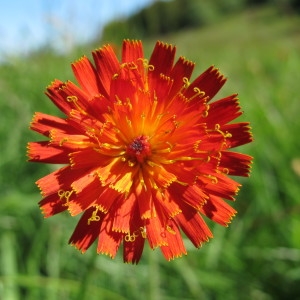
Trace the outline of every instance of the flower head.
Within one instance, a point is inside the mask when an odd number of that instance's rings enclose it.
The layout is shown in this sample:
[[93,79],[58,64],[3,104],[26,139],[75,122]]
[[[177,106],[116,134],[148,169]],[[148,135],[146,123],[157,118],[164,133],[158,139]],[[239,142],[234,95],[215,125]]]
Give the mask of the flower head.
[[207,217],[222,225],[227,225],[236,212],[224,199],[232,201],[241,185],[227,175],[248,176],[251,160],[251,156],[231,151],[232,148],[248,143],[252,140],[248,122],[232,123],[241,113],[236,94],[211,102],[226,80],[215,67],[211,67],[190,83],[194,63],[181,57],[175,62],[175,47],[157,41],[150,60],[144,59],[142,42],[125,40],[123,45],[121,62],[117,57],[112,47],[108,45],[93,52],[94,65],[85,56],[71,65],[79,86],[70,81],[64,82],[56,80],[47,88],[46,94],[66,116],[61,118],[41,113],[35,113],[30,128],[47,137],[47,141],[29,142],[28,155],[30,161],[47,163],[64,164],[62,168],[36,181],[44,197],[39,204],[46,218],[67,210],[71,216],[82,214],[69,242],[84,253],[97,239],[97,252],[106,254],[113,258],[122,243],[124,262],[137,263],[140,259],[146,239],[152,249],[159,247],[167,260],[186,254],[182,233],[198,248],[213,236],[203,217]]

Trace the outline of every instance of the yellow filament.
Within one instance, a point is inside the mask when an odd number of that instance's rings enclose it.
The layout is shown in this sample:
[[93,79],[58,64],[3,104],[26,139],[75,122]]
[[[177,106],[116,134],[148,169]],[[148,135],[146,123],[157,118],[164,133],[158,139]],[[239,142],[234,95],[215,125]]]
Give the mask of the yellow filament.
[[97,215],[99,208],[97,205],[96,208],[93,212],[92,215],[88,220],[88,225],[90,225],[90,222],[95,221],[100,221],[100,216]]
[[227,168],[223,168],[222,172],[227,175],[229,174],[229,169]]
[[212,184],[217,184],[218,182],[218,181],[217,177],[216,177],[212,175],[208,174],[208,175],[203,176],[210,179]]
[[176,230],[175,232],[174,230],[171,226],[167,225],[166,227],[167,231],[174,235],[176,234]]
[[147,237],[146,228],[144,227],[140,227],[140,231],[143,238],[146,239]]
[[72,102],[74,104],[78,111],[84,115],[87,115],[86,111],[81,107],[80,106],[78,103],[78,97],[74,95],[70,96],[67,96],[66,100],[68,101],[66,102]]
[[65,198],[66,202],[66,203],[62,205],[67,206],[69,205],[69,199],[72,194],[75,191],[73,190],[68,191],[60,190],[58,191],[58,195],[61,201]]
[[202,114],[202,117],[205,118],[208,116],[208,112],[210,107],[208,104],[205,104],[205,109]]
[[193,90],[195,93],[193,96],[188,99],[188,101],[190,101],[194,99],[199,96],[202,97],[205,95],[205,92],[200,90],[198,87],[195,87]]
[[64,138],[59,142],[59,146],[62,147],[64,143],[68,141],[68,138]]
[[231,138],[232,136],[232,134],[228,132],[229,131],[223,132],[220,128],[220,124],[215,124],[215,131],[219,132],[224,138]]
[[129,231],[125,236],[124,238],[126,242],[134,242],[138,236],[136,233],[134,233],[131,235]]

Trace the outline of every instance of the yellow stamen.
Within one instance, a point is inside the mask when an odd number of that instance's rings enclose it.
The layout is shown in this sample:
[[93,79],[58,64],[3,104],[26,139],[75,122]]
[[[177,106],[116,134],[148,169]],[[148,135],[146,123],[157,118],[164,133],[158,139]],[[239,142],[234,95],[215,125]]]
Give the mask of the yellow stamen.
[[174,235],[176,234],[176,230],[175,232],[174,230],[171,226],[167,225],[166,227],[167,231]]
[[124,239],[126,242],[134,242],[138,236],[136,233],[134,233],[131,235],[129,231],[125,236]]
[[88,220],[88,225],[90,225],[90,222],[95,221],[100,221],[100,216],[97,215],[99,208],[97,205],[96,208],[93,212],[92,215]]
[[86,111],[81,107],[80,106],[78,103],[78,97],[74,95],[70,96],[66,96],[68,97],[66,98],[67,102],[72,102],[79,112],[83,114],[84,115],[88,115]]
[[61,190],[58,191],[58,195],[61,201],[65,198],[66,203],[63,204],[63,206],[68,206],[69,204],[69,199],[72,194],[74,191],[75,190],[65,191],[61,189]]

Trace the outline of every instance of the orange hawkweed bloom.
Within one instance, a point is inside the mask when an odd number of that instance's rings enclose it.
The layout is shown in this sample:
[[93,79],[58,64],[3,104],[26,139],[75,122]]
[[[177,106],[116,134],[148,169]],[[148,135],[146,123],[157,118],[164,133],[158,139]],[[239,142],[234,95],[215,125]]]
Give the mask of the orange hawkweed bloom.
[[64,164],[62,168],[36,181],[44,197],[39,204],[46,218],[67,210],[71,216],[82,214],[69,242],[84,253],[97,238],[97,252],[114,258],[120,245],[123,244],[123,257],[125,262],[139,263],[146,239],[152,249],[159,247],[167,260],[182,256],[186,251],[183,241],[182,231],[197,248],[213,236],[203,218],[203,215],[222,225],[227,225],[236,212],[223,198],[232,201],[241,185],[227,175],[248,176],[251,160],[250,156],[229,150],[252,141],[249,124],[244,122],[230,123],[241,114],[236,94],[210,102],[226,81],[216,68],[211,67],[190,83],[190,78],[195,64],[181,57],[174,63],[176,47],[158,41],[149,60],[144,59],[142,42],[125,40],[123,44],[121,62],[117,57],[112,47],[108,45],[93,52],[94,66],[86,56],[71,64],[79,86],[70,81],[64,82],[56,80],[47,88],[46,94],[65,115],[65,119],[41,113],[34,114],[30,128],[47,137],[46,141],[30,142],[28,146],[29,161],[60,164]]

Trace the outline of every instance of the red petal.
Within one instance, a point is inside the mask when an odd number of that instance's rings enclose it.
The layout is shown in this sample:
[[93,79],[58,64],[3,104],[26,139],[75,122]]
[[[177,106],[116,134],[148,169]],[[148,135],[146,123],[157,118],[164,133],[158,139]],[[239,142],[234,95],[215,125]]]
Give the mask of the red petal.
[[87,148],[76,152],[71,153],[69,156],[72,169],[75,169],[88,168],[92,166],[100,166],[107,165],[110,161],[111,163],[111,157],[108,157],[99,153],[92,148]]
[[53,116],[38,112],[37,111],[34,115],[30,125],[30,129],[39,133],[46,136],[49,136],[50,132],[53,128],[63,131],[67,131],[70,127],[66,120]]
[[173,79],[173,84],[171,90],[169,94],[169,98],[172,99],[180,90],[183,87],[184,83],[183,79],[185,78],[189,80],[192,74],[195,65],[194,63],[190,61],[185,59],[184,57],[180,57],[172,69],[170,74],[170,78]]
[[95,63],[98,75],[100,79],[99,84],[100,85],[99,90],[103,91],[103,95],[108,98],[109,98],[110,90],[110,86],[113,75],[117,73],[119,71],[120,65],[118,60],[113,49],[110,45],[108,45],[93,52],[92,53]]
[[56,192],[56,194],[52,194],[46,197],[39,202],[39,205],[45,218],[47,218],[63,211],[67,210],[68,206],[66,205],[64,200],[63,202]]
[[139,209],[137,203],[136,203],[132,209],[131,214],[129,228],[130,226],[131,230],[129,233],[132,237],[134,236],[134,238],[132,238],[132,241],[125,238],[123,241],[123,258],[124,262],[133,263],[138,263],[141,257],[143,250],[146,236],[142,234],[144,230],[144,224],[140,217]]
[[[167,189],[162,192],[163,191],[157,191],[155,196],[155,200],[158,205],[160,205],[165,214],[170,218],[182,212],[179,205],[178,204],[174,199]],[[179,190],[178,193],[180,193]]]
[[124,194],[118,199],[110,209],[109,214],[113,216],[112,225],[112,230],[118,232],[130,232],[130,223],[132,216],[132,211],[134,206],[135,208],[137,200],[136,197],[132,192],[126,199]]
[[161,250],[165,258],[170,261],[171,260],[180,257],[184,254],[185,256],[187,253],[185,247],[182,240],[181,234],[178,228],[178,227],[174,221],[170,219],[168,222],[167,229],[164,233],[166,236],[168,246],[161,246]]
[[249,176],[250,169],[251,167],[252,157],[244,154],[235,152],[227,151],[222,151],[222,157],[219,166],[219,170],[221,170],[221,172],[236,176]]
[[27,147],[28,149],[27,153],[28,159],[29,161],[34,162],[52,163],[57,164],[68,164],[69,160],[68,155],[68,153],[64,148],[50,145],[48,141],[42,141],[40,142],[29,142]]
[[125,63],[135,62],[140,58],[144,58],[143,50],[143,46],[141,41],[131,40],[124,40],[123,44],[122,53],[122,62]]
[[203,219],[198,213],[196,210],[191,207],[187,207],[186,205],[182,207],[183,211],[184,212],[180,214],[174,217],[174,218],[178,223],[180,227],[184,232],[187,236],[197,248],[201,246],[203,242],[207,242],[209,239],[213,237],[212,233]]
[[215,195],[229,200],[233,200],[241,185],[237,182],[225,175],[220,173],[216,173],[214,174],[209,174],[201,176],[201,181],[205,183],[203,184],[205,185],[204,189],[206,193]]
[[149,90],[152,91],[156,91],[157,89],[157,82],[159,79],[161,74],[168,76],[170,75],[174,61],[174,60],[176,49],[174,46],[162,43],[163,42],[157,42],[154,49],[149,62],[149,66],[151,66],[148,73],[149,86]]
[[102,212],[108,213],[108,212],[113,204],[114,203],[121,201],[120,198],[125,196],[121,194],[113,189],[106,187],[103,190],[103,191],[99,196],[95,203],[95,205],[97,205]]
[[83,176],[82,171],[83,170],[77,171],[72,171],[69,166],[68,166],[57,170],[39,179],[36,183],[39,188],[42,192],[42,196],[47,196],[56,193],[60,190],[62,190],[66,191],[71,189],[71,183],[75,180]]
[[68,205],[70,214],[73,216],[78,214],[85,210],[95,203],[97,199],[102,192],[103,188],[97,175],[95,177],[95,173],[92,172],[88,174],[82,176],[71,184],[72,189],[76,192],[76,197],[69,201]]
[[245,122],[241,122],[243,123],[228,124],[221,127],[222,131],[230,133],[232,137],[231,137],[226,140],[227,146],[227,148],[232,148],[240,146],[249,143],[254,140],[253,139],[252,134],[250,131],[251,127],[250,129],[249,123]]
[[166,217],[156,211],[156,216],[150,218],[146,220],[146,231],[148,240],[151,248],[154,249],[158,247],[164,246],[168,245],[166,237],[164,234],[166,222]]
[[96,70],[89,60],[86,56],[84,56],[72,64],[72,66],[73,72],[76,78],[82,89],[84,89],[88,94],[92,95],[96,95],[104,92],[99,89],[101,89],[101,85],[99,83],[99,78]]
[[123,258],[124,262],[128,263],[137,264],[141,258],[144,246],[145,240],[141,235],[140,235],[136,237],[134,242],[128,242],[124,241],[123,244]]
[[[101,223],[103,222],[103,216],[104,215],[99,212],[95,212],[95,207],[92,207],[87,210],[84,213],[78,223],[69,241],[69,243],[73,245],[79,250],[83,253],[88,249],[99,235]],[[96,221],[91,221],[92,217],[97,217],[100,219]]]
[[109,214],[105,215],[105,217],[101,226],[101,227],[97,249],[97,253],[99,253],[107,255],[111,257],[112,258],[114,258],[121,243],[123,238],[123,233],[117,232],[112,231],[112,220],[113,216],[110,212]]
[[176,202],[179,206],[181,209],[181,204],[183,201],[195,209],[198,210],[201,208],[208,198],[207,194],[199,187],[197,185],[187,186],[183,186],[177,183],[175,183],[170,186],[170,192],[171,196]]
[[64,86],[64,83],[63,82],[59,80],[54,80],[51,85],[47,87],[47,91],[45,93],[60,110],[67,115],[68,115],[72,108],[70,102],[66,101],[65,97],[59,94],[59,90]]
[[235,94],[211,103],[209,105],[209,111],[208,115],[205,119],[205,121],[208,125],[208,127],[214,127],[216,123],[217,124],[223,125],[235,119],[241,115],[240,107],[238,102],[238,98],[236,98],[237,95]]
[[201,213],[205,214],[208,217],[215,222],[218,223],[223,226],[227,226],[227,224],[231,222],[231,220],[234,216],[236,214],[236,210],[226,203],[222,198],[214,196],[210,196],[209,200],[206,203],[201,209]]
[[199,88],[201,92],[205,92],[205,97],[208,97],[209,100],[213,98],[221,88],[224,84],[226,80],[220,72],[213,66],[209,68],[192,82],[184,94],[185,97],[190,98],[194,96],[195,92],[194,88]]

